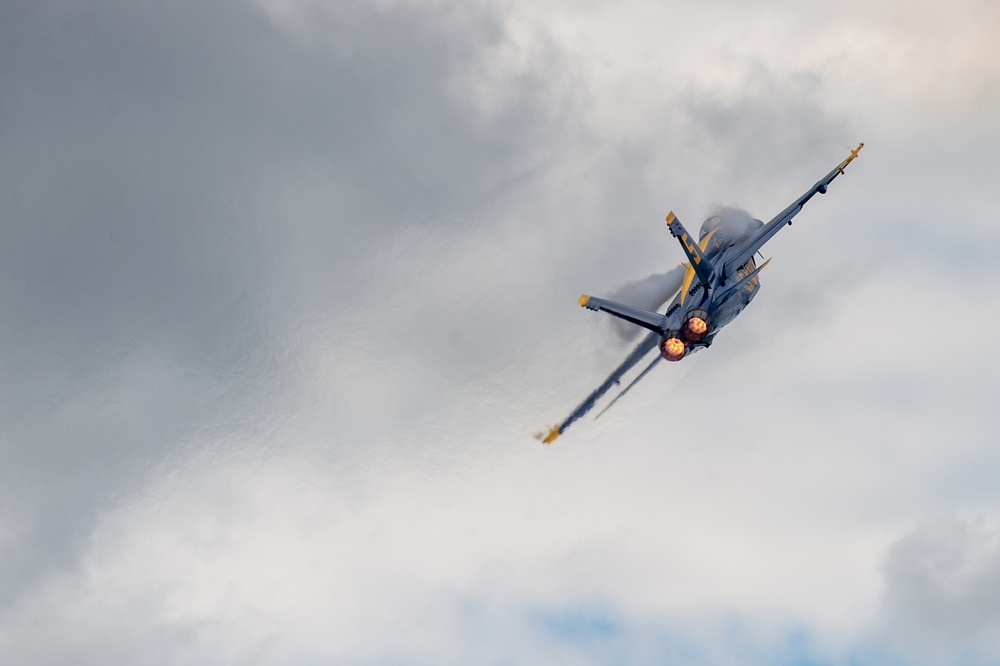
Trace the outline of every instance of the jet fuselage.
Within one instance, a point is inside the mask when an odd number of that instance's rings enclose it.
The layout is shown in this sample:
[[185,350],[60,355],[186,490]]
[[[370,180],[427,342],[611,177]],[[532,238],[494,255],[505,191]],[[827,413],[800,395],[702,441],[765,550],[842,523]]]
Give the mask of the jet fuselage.
[[682,287],[665,312],[666,321],[660,343],[661,353],[666,360],[677,361],[698,350],[710,346],[719,330],[732,321],[755,297],[760,287],[759,276],[755,275],[756,263],[752,257],[725,282],[717,267],[723,266],[737,254],[739,248],[764,225],[762,221],[749,218],[724,224],[720,214],[707,218],[702,226],[699,241],[699,248],[713,268],[704,283],[691,264],[685,264],[687,271]]

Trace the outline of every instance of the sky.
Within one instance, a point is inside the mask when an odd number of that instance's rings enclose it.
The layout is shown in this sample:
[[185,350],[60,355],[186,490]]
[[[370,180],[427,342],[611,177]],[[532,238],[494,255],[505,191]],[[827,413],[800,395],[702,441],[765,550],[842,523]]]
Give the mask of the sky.
[[[669,664],[867,665],[1000,663],[1000,498],[998,290],[1000,143],[1000,5],[986,1],[711,2],[467,0],[177,0],[14,0],[0,4],[0,662],[23,664]],[[670,209],[693,230],[717,206],[738,206],[767,221],[863,142],[860,158],[763,249],[770,262],[756,301],[699,356],[658,369],[598,421],[582,420],[548,448],[531,436],[560,421],[628,352],[607,316],[578,307],[579,294],[608,295],[684,260],[662,219]]]

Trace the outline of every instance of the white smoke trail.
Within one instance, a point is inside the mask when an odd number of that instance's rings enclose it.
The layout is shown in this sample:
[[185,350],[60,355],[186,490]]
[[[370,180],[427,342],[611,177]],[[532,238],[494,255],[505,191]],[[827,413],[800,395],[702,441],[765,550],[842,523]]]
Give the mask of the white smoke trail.
[[[662,274],[653,274],[644,279],[625,285],[612,294],[609,299],[639,308],[651,311],[657,311],[680,289],[686,270],[682,264]],[[624,340],[630,340],[636,337],[643,329],[618,318],[611,319],[615,332]]]

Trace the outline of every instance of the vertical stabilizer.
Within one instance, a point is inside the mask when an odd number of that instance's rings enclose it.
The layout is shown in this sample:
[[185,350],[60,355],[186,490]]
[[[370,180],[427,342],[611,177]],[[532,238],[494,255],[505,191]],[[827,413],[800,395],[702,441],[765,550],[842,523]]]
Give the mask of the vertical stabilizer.
[[704,238],[701,248],[692,238],[672,211],[666,216],[666,222],[671,233],[681,244],[690,261],[690,265],[701,282],[706,285],[710,285],[713,272],[713,268],[711,263],[704,254],[704,250],[714,231]]

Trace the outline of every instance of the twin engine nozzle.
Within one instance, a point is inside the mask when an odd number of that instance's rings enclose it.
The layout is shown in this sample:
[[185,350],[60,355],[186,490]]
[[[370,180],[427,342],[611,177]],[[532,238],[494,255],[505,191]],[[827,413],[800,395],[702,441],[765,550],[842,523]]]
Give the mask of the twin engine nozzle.
[[706,336],[710,328],[711,319],[705,310],[692,310],[687,314],[681,331],[668,333],[661,343],[660,348],[661,354],[664,359],[670,361],[679,361],[685,356],[690,347],[690,343],[699,341]]

